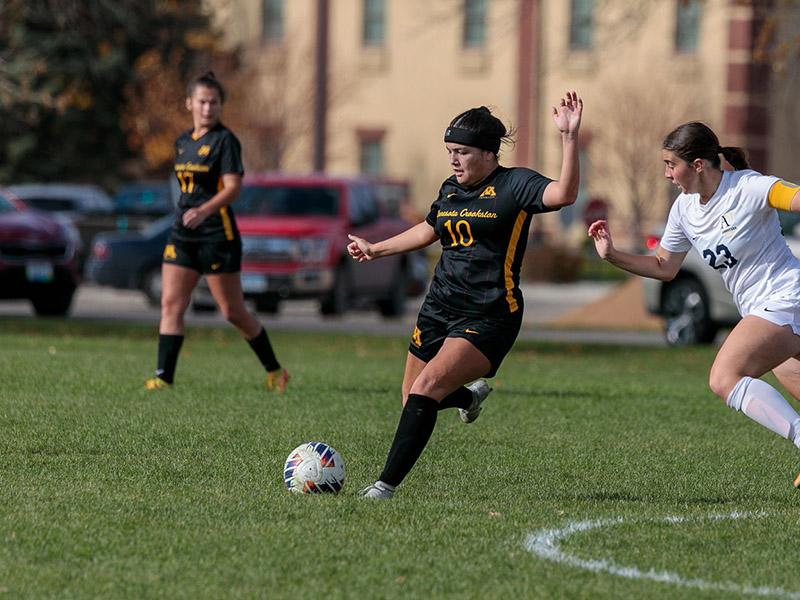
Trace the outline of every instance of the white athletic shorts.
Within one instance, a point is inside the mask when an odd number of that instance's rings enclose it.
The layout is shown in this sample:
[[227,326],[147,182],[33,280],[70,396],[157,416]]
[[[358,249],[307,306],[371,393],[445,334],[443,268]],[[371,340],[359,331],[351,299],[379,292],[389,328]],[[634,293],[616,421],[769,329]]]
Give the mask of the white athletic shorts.
[[797,299],[783,299],[779,298],[759,305],[759,306],[748,314],[757,316],[780,326],[790,325],[795,335],[800,335],[800,301]]

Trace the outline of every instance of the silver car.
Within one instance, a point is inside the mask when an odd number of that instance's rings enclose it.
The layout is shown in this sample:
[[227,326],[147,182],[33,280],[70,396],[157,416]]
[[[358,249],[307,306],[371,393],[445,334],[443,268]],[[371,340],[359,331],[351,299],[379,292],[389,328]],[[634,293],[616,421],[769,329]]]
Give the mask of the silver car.
[[[664,318],[664,334],[668,345],[688,345],[712,343],[720,329],[733,327],[741,318],[734,304],[731,294],[727,291],[719,274],[704,262],[695,250],[690,250],[676,277],[671,281],[662,281],[648,278],[644,279],[645,306],[649,312]],[[789,247],[796,256],[800,256],[800,214],[779,212],[782,227]]]

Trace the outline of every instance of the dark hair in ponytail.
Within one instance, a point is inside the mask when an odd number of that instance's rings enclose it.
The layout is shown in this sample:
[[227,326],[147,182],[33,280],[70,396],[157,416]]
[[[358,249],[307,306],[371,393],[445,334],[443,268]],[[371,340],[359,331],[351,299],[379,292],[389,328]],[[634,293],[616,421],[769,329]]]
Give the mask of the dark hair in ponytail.
[[730,163],[736,170],[750,169],[744,150],[738,147],[721,147],[720,152],[728,163]]
[[749,165],[743,149],[736,147],[721,147],[717,136],[708,126],[701,122],[694,121],[680,125],[667,135],[663,141],[662,148],[673,152],[683,160],[689,163],[699,158],[708,160],[714,168],[720,169],[720,154],[737,170],[748,169]]
[[490,109],[485,106],[481,106],[476,108],[472,108],[457,115],[450,123],[449,128],[464,130],[475,133],[480,138],[492,142],[487,144],[495,154],[499,151],[500,142],[514,143],[513,136],[515,132],[506,128],[502,121],[491,113]]
[[221,103],[224,103],[225,99],[225,92],[223,87],[219,81],[216,78],[213,72],[209,70],[191,80],[187,86],[187,97],[192,97],[196,88],[200,86],[216,89],[219,94]]

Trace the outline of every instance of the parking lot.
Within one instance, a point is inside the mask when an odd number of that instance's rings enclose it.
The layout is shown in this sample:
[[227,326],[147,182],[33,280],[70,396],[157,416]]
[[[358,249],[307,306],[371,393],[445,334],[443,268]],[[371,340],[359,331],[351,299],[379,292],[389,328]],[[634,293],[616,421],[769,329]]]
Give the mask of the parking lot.
[[[664,345],[663,336],[658,331],[639,331],[571,326],[561,322],[561,317],[612,293],[615,288],[614,284],[582,282],[573,284],[531,284],[523,286],[526,302],[525,320],[520,339],[607,343],[638,345]],[[350,312],[340,317],[324,317],[319,314],[318,305],[316,301],[291,301],[282,303],[280,313],[276,315],[259,314],[259,318],[272,330],[339,331],[345,333],[406,335],[412,330],[423,296],[407,300],[405,316],[397,318],[383,318],[375,311],[362,311]],[[149,305],[143,294],[137,291],[118,290],[91,284],[82,284],[76,293],[70,319],[115,320],[146,322],[158,326],[159,310]],[[29,302],[25,301],[0,302],[0,317],[35,318]],[[186,319],[189,326],[225,326],[224,320],[216,313],[199,313],[189,309]]]

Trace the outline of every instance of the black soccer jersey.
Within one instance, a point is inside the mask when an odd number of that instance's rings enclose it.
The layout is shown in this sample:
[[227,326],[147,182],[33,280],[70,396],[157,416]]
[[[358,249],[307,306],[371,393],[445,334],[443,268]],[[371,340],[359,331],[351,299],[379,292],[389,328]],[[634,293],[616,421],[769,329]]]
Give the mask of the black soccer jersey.
[[239,235],[231,205],[221,208],[217,213],[210,216],[197,228],[193,230],[183,226],[182,217],[188,208],[196,207],[207,201],[222,189],[222,174],[244,174],[240,142],[233,133],[221,124],[218,124],[198,139],[194,138],[191,130],[185,132],[176,139],[176,162],[174,168],[180,187],[180,194],[176,218],[172,232],[173,237],[189,241],[215,241],[236,239]]
[[522,295],[519,286],[519,273],[527,242],[528,233],[533,214],[551,211],[543,205],[544,188],[552,181],[531,169],[498,167],[479,185],[469,188],[460,185],[453,175],[444,182],[426,220],[439,235],[443,251],[435,270],[429,293],[431,297],[457,313],[469,315],[509,315],[523,309]]

